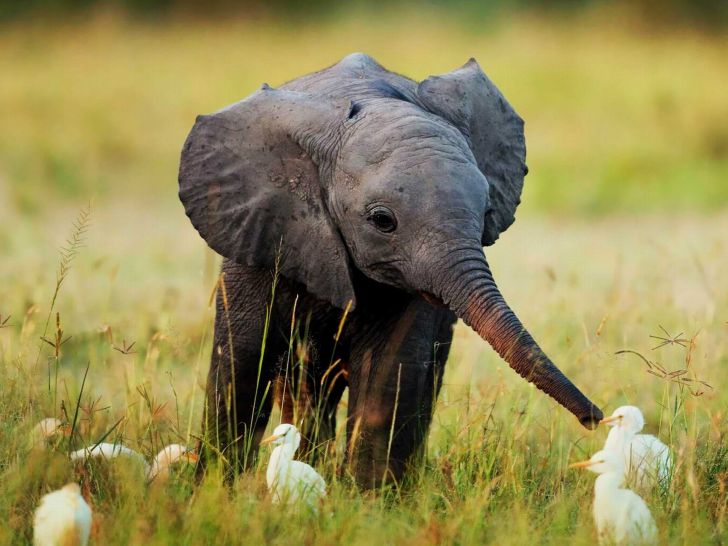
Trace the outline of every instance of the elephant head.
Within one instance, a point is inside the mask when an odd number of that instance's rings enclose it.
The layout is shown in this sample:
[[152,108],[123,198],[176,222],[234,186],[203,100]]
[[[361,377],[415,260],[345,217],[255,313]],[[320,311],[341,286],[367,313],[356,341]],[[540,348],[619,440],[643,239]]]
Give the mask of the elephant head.
[[326,70],[300,78],[275,90],[265,85],[253,95],[214,114],[199,117],[183,148],[179,178],[180,196],[190,220],[213,250],[244,265],[273,268],[277,264],[281,274],[306,285],[308,291],[336,306],[356,305],[357,296],[352,274],[356,269],[375,281],[410,292],[451,309],[486,340],[514,370],[573,413],[585,427],[594,428],[603,415],[551,362],[503,299],[483,253],[513,221],[526,172],[523,121],[473,59],[451,73],[417,82],[387,71],[366,55],[354,54]]

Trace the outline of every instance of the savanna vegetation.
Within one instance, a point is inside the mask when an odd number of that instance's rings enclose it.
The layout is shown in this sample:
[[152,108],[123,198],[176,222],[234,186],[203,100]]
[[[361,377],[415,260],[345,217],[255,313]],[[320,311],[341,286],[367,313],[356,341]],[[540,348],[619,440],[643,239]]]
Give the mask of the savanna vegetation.
[[[213,314],[210,301],[219,262],[192,229],[175,195],[179,149],[197,113],[213,111],[252,92],[264,81],[273,86],[362,49],[388,67],[417,78],[450,70],[474,55],[526,120],[530,171],[517,221],[487,254],[503,293],[554,362],[608,413],[626,402],[642,407],[650,431],[672,446],[677,463],[670,487],[646,497],[660,528],[661,544],[724,544],[728,539],[728,286],[725,279],[728,262],[728,36],[674,27],[651,28],[620,16],[621,11],[594,10],[575,16],[519,13],[464,21],[445,12],[402,9],[375,14],[361,10],[325,20],[232,19],[199,21],[190,17],[142,21],[104,12],[82,18],[5,23],[0,34],[0,386],[0,544],[30,544],[32,511],[42,494],[72,479],[83,480],[94,511],[93,544],[438,544],[594,544],[596,536],[590,514],[592,475],[565,468],[600,448],[607,431],[587,432],[563,409],[515,375],[475,333],[459,325],[425,458],[403,487],[375,493],[359,493],[343,470],[343,419],[335,450],[317,464],[329,483],[329,496],[319,515],[292,512],[271,504],[264,489],[265,450],[256,471],[239,476],[229,488],[214,469],[197,485],[189,469],[165,484],[146,485],[138,470],[119,461],[110,468],[73,469],[63,454],[101,439],[121,441],[150,457],[168,442],[197,443]],[[73,438],[45,451],[30,450],[28,432],[46,415],[66,418],[75,425]]]

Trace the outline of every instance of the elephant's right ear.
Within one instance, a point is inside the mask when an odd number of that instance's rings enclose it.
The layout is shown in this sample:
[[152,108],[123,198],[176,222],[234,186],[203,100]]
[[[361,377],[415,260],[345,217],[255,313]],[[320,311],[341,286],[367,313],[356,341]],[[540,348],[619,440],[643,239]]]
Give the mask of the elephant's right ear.
[[342,308],[355,300],[347,251],[337,229],[330,218],[319,179],[318,163],[322,160],[323,143],[336,141],[330,137],[348,113],[349,103],[340,103],[302,93],[275,90],[263,85],[261,91],[212,115],[199,116],[186,141],[182,151],[179,175],[179,196],[193,225],[212,249],[237,263],[273,270],[277,266],[281,274],[306,286],[309,292]]

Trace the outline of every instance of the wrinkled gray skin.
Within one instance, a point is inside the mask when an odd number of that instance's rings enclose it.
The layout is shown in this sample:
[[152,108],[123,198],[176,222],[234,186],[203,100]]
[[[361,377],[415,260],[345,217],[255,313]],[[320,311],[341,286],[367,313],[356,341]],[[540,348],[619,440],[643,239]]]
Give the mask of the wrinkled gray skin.
[[[603,414],[549,360],[505,302],[494,281],[483,251],[513,222],[526,172],[523,122],[473,59],[453,72],[418,83],[388,71],[364,54],[353,54],[329,68],[272,89],[266,85],[251,96],[212,115],[199,117],[185,144],[179,169],[180,197],[195,228],[215,251],[223,255],[224,290],[218,290],[214,347],[207,391],[206,432],[210,444],[235,468],[244,466],[256,449],[271,410],[273,385],[277,381],[284,421],[301,420],[309,438],[317,431],[317,441],[331,437],[335,426],[335,410],[345,388],[349,388],[347,432],[349,469],[364,488],[402,476],[408,462],[424,443],[457,316],[474,329],[521,375],[574,414],[585,427],[594,428]],[[292,314],[300,325],[301,347],[289,356]],[[337,344],[333,339],[347,303],[352,306]],[[269,304],[270,326],[262,361],[261,342]],[[270,299],[277,254],[279,277],[274,299]]]

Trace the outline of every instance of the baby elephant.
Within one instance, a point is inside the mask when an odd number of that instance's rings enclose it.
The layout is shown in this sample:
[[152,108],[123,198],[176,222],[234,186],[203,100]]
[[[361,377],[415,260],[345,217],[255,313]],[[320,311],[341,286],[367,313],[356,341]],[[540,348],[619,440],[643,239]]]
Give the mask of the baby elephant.
[[552,363],[506,303],[493,278],[483,250],[512,224],[526,173],[523,122],[475,60],[447,74],[417,82],[387,70],[366,54],[352,54],[329,68],[298,78],[275,89],[265,85],[252,95],[213,114],[198,117],[182,149],[178,194],[192,223],[209,246],[224,257],[217,299],[217,314],[204,424],[208,447],[236,470],[247,465],[256,451],[271,411],[274,390],[280,394],[284,422],[297,423],[309,440],[322,441],[334,435],[336,408],[348,386],[347,465],[362,488],[399,478],[427,435],[457,317],[470,326],[517,372],[575,415],[584,426],[592,429],[604,415]]

